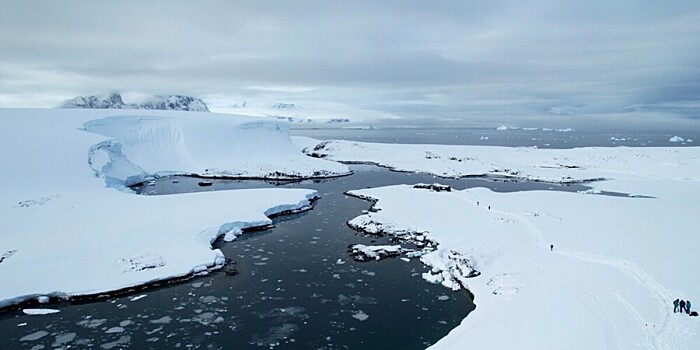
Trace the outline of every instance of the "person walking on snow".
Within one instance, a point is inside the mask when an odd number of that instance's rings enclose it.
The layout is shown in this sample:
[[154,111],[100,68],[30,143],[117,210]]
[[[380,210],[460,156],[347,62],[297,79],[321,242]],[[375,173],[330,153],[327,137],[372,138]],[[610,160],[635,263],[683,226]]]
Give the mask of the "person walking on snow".
[[[550,246],[550,251],[554,251],[553,250],[554,245],[552,243]],[[674,305],[676,305],[677,308],[677,299]]]
[[680,303],[680,311],[681,313],[685,312],[686,308],[686,302],[683,300],[681,300]]
[[686,313],[689,314],[690,314],[691,310],[690,312],[691,307],[691,303],[688,299],[686,302]]
[[679,310],[679,299],[675,299],[673,302],[674,307],[674,311],[672,312],[677,313]]

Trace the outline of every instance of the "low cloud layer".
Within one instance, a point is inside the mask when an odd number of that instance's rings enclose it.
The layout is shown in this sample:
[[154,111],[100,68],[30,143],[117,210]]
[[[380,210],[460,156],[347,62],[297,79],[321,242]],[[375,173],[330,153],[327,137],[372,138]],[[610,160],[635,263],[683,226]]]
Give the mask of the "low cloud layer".
[[0,107],[49,107],[76,95],[116,91],[151,94],[186,94],[205,98],[214,110],[245,101],[291,102],[312,105],[332,104],[412,118],[529,117],[567,115],[608,115],[657,113],[666,117],[700,119],[700,4],[696,1],[655,2],[634,0],[573,2],[549,1],[528,2],[516,1],[385,1],[331,2],[325,1],[161,2],[19,1],[5,1],[0,16]]

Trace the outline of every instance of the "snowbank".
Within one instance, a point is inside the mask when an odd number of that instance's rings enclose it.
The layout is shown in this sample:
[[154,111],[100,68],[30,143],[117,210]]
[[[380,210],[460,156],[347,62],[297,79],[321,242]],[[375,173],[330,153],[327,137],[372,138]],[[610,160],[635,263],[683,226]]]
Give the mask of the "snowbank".
[[[506,168],[524,178],[543,180],[606,178],[610,181],[590,183],[597,189],[650,195],[655,198],[616,197],[592,194],[548,191],[498,193],[482,188],[448,192],[426,191],[406,185],[351,191],[352,195],[377,201],[373,207],[379,211],[353,219],[357,223],[372,223],[371,227],[389,227],[394,231],[421,231],[431,240],[439,243],[438,250],[422,255],[421,260],[433,269],[422,277],[455,290],[465,286],[475,295],[476,309],[455,329],[431,348],[436,349],[472,348],[477,349],[694,349],[700,347],[700,320],[673,312],[672,301],[677,298],[695,300],[700,294],[700,279],[695,277],[700,260],[697,250],[700,240],[694,230],[700,205],[700,148],[593,148],[562,150],[546,150],[515,148],[418,145],[385,145],[334,141],[325,144],[322,150],[328,158],[345,161],[367,161],[402,170],[422,171],[442,175],[501,174],[492,170]],[[476,277],[465,275],[467,265],[482,274]]]
[[[270,215],[290,210],[308,208],[316,194],[313,190],[293,189],[264,189],[197,193],[166,196],[139,196],[105,187],[105,179],[112,186],[123,186],[120,180],[172,172],[208,175],[227,175],[264,176],[277,169],[280,173],[297,176],[344,171],[344,166],[308,158],[295,149],[284,129],[274,122],[255,119],[201,113],[141,111],[0,109],[0,163],[4,164],[0,177],[0,307],[43,296],[58,297],[96,294],[194,273],[206,273],[207,269],[222,265],[225,259],[219,250],[212,250],[211,243],[219,236],[249,227],[271,224]],[[109,143],[108,150],[95,146]]]

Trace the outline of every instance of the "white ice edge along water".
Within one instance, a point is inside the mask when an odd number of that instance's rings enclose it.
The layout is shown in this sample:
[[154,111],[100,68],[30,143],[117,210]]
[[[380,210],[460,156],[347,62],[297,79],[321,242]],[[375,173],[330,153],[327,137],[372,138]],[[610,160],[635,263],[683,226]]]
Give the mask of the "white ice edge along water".
[[[0,161],[4,165],[0,177],[0,233],[0,308],[43,296],[61,297],[98,294],[205,271],[224,262],[223,254],[210,246],[216,238],[228,232],[272,223],[268,216],[287,211],[308,209],[317,192],[303,189],[264,189],[185,194],[170,196],[138,196],[125,189],[128,182],[163,173],[181,173],[207,175],[239,174],[251,177],[285,174],[293,176],[338,175],[348,173],[345,165],[306,157],[294,147],[283,122],[225,115],[179,112],[87,110],[52,110],[0,109],[3,127],[0,131]],[[105,152],[93,146],[108,144],[113,148]],[[104,183],[122,190],[106,188]]]
[[[502,175],[501,169],[510,169],[519,178],[556,182],[604,178],[608,181],[588,183],[595,188],[589,193],[542,191],[499,193],[482,188],[449,192],[426,191],[406,185],[351,191],[352,195],[375,201],[376,213],[369,213],[354,219],[355,223],[372,223],[371,229],[426,233],[427,238],[439,243],[439,249],[420,258],[434,270],[423,277],[454,289],[460,285],[467,287],[475,296],[476,309],[455,329],[430,348],[439,349],[469,348],[573,349],[692,349],[700,347],[699,319],[673,313],[672,301],[677,298],[693,299],[699,294],[700,284],[695,270],[700,264],[697,252],[699,240],[693,229],[700,203],[699,198],[700,148],[585,148],[565,150],[472,146],[398,145],[337,141],[324,142],[322,147],[316,147],[312,139],[296,139],[296,143],[326,158],[338,161],[374,163],[398,170],[428,172],[439,176]],[[458,252],[483,274],[474,278],[455,278],[453,252]],[[595,195],[601,191],[613,191],[647,196],[652,198],[630,198]]]

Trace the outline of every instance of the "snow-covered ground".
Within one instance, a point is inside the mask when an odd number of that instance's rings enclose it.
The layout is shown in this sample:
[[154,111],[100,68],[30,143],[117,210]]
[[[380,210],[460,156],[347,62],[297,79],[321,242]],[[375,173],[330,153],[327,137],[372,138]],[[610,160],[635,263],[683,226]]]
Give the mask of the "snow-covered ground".
[[[589,183],[596,189],[585,193],[542,191],[498,193],[482,188],[448,192],[431,191],[406,185],[352,191],[353,195],[379,200],[374,206],[380,212],[364,214],[358,222],[368,222],[396,231],[422,233],[439,244],[439,249],[420,258],[434,270],[423,278],[452,287],[459,286],[458,280],[475,295],[476,308],[461,324],[432,348],[437,349],[695,349],[700,348],[700,318],[673,313],[672,301],[677,298],[694,300],[700,297],[700,280],[697,276],[700,259],[697,250],[700,243],[696,230],[700,208],[700,148],[586,148],[566,150],[467,146],[399,145],[332,141],[316,148],[313,140],[298,138],[294,142],[320,157],[347,162],[371,162],[399,170],[427,172],[442,176],[487,175],[560,182],[602,178],[607,181]],[[480,276],[465,279],[454,275],[460,264],[467,263],[481,272]],[[595,194],[602,190],[654,197],[615,197]]]
[[219,250],[212,250],[210,243],[219,236],[248,227],[271,224],[268,215],[307,208],[316,194],[313,190],[295,189],[263,189],[197,193],[168,196],[137,196],[124,187],[126,181],[136,182],[154,174],[185,173],[213,176],[229,175],[285,177],[324,176],[347,173],[346,166],[304,156],[291,143],[284,123],[254,118],[199,113],[146,111],[0,109],[0,165],[0,286],[0,307],[42,296],[62,296],[95,294],[203,271],[223,264],[224,258]]
[[[666,148],[595,147],[568,149],[541,149],[530,147],[516,147],[433,145],[416,145],[369,143],[337,140],[320,142],[306,137],[293,137],[294,143],[312,156],[342,162],[359,162],[375,164],[399,171],[430,173],[442,177],[484,176],[494,178],[562,183],[571,183],[605,179],[667,178],[694,181],[700,177],[696,171],[700,148],[681,149],[672,147]],[[626,190],[619,188],[619,181],[596,184],[606,190],[650,195],[645,187]]]
[[[695,268],[699,265],[697,228],[700,205],[700,148],[585,148],[566,150],[496,147],[377,144],[297,138],[293,141],[314,156],[338,161],[375,163],[398,170],[426,172],[445,177],[482,176],[556,182],[571,182],[606,179],[588,184],[595,189],[582,194],[548,191],[497,193],[482,188],[459,191],[438,191],[406,185],[353,191],[353,195],[378,200],[373,211],[352,222],[371,224],[373,229],[413,232],[422,240],[440,243],[438,249],[420,258],[434,270],[423,278],[453,288],[463,286],[474,292],[477,309],[433,348],[614,349],[694,349],[700,347],[700,319],[673,313],[671,302],[677,298],[695,300],[700,288]],[[0,165],[0,308],[26,299],[100,293],[193,273],[203,273],[224,263],[222,254],[210,245],[220,235],[232,240],[241,228],[270,224],[269,214],[308,208],[316,192],[302,189],[258,189],[162,196],[136,196],[124,187],[154,176],[173,174],[284,178],[342,175],[349,171],[344,165],[304,156],[293,146],[284,123],[273,120],[199,113],[145,111],[0,109]],[[602,191],[629,193],[630,197],[601,196]],[[368,315],[358,312],[356,319],[366,319]]]

